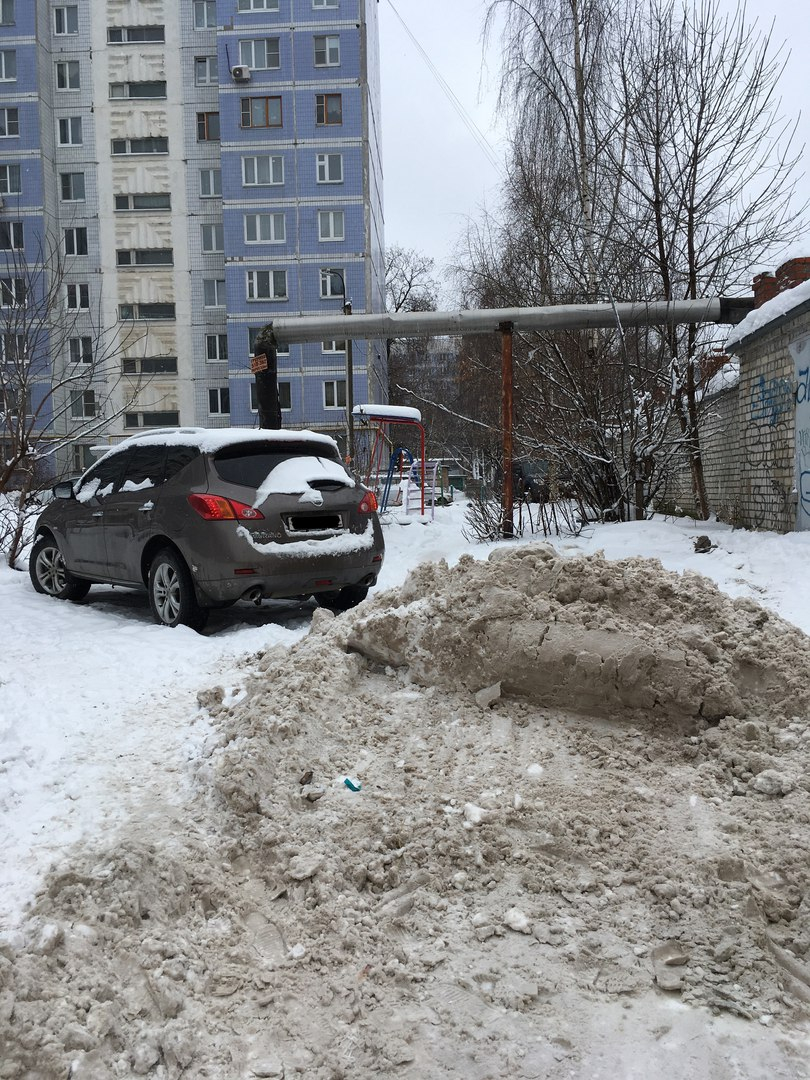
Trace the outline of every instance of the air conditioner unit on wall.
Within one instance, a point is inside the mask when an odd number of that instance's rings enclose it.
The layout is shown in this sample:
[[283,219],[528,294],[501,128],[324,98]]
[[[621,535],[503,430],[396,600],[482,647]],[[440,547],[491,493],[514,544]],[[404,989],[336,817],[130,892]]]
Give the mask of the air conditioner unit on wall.
[[232,76],[235,81],[246,82],[251,80],[251,72],[250,68],[244,65],[237,65],[232,68],[231,71]]

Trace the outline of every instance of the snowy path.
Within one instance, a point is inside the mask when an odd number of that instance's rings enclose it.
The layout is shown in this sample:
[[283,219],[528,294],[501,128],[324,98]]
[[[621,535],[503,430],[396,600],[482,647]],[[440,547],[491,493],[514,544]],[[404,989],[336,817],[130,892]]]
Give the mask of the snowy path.
[[196,693],[202,687],[217,682],[234,683],[239,677],[236,664],[245,654],[275,644],[291,644],[307,631],[312,607],[279,608],[280,614],[246,612],[256,626],[217,615],[207,637],[181,627],[174,631],[153,625],[144,598],[121,590],[93,589],[89,601],[80,605],[61,604],[33,593],[26,575],[7,572],[0,576],[0,608],[15,615],[0,627],[0,649],[3,659],[0,681],[0,813],[4,819],[3,846],[6,856],[0,864],[0,931],[15,923],[45,869],[68,847],[128,817],[133,804],[180,803],[186,783],[185,765],[207,730],[197,711]]

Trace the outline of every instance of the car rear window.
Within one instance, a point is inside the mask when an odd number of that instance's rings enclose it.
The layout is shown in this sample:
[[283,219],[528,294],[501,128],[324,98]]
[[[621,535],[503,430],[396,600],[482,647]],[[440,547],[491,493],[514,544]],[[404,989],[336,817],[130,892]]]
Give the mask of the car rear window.
[[311,443],[267,444],[256,443],[226,448],[218,452],[213,459],[214,468],[221,479],[227,482],[251,488],[258,488],[274,468],[281,463],[292,458],[323,458],[333,461],[340,461],[339,455],[333,448],[325,444],[315,446]]

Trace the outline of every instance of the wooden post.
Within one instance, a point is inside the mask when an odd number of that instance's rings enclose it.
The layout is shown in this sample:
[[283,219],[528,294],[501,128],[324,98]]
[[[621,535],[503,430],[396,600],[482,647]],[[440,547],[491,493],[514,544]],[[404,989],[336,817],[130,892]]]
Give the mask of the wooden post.
[[503,439],[503,462],[502,535],[506,538],[510,538],[514,535],[513,514],[513,478],[512,474],[513,452],[513,359],[512,355],[513,335],[513,323],[504,321],[499,327],[502,337],[502,417]]

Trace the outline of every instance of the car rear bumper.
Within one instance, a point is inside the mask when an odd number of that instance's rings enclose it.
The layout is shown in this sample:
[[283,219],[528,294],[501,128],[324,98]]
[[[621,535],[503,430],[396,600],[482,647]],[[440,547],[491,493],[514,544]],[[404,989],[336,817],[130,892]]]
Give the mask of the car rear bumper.
[[331,538],[290,543],[262,543],[253,539],[248,530],[240,526],[222,531],[223,546],[217,558],[197,556],[192,552],[185,553],[200,603],[205,606],[225,605],[243,598],[282,598],[337,590],[350,586],[375,584],[383,563],[384,543],[379,522],[370,521],[364,534],[345,534]]

